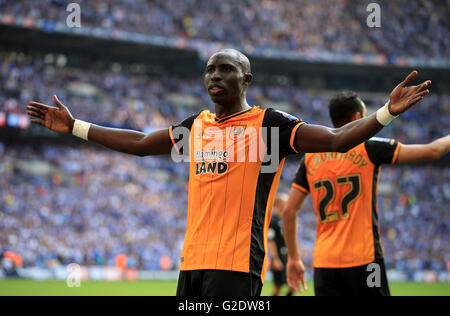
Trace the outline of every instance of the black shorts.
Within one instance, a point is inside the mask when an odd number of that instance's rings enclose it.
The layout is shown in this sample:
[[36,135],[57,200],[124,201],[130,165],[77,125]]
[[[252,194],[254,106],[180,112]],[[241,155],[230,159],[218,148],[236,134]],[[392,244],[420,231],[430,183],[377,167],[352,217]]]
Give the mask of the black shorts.
[[286,271],[287,270],[283,269],[279,271],[275,270],[272,269],[273,281],[276,286],[282,286],[286,284],[287,282]]
[[249,273],[236,272],[232,271],[212,270],[197,270],[195,271],[180,271],[177,289],[177,296],[187,296],[191,297],[208,296],[260,296],[263,284],[262,283],[261,278]]
[[315,296],[391,296],[385,267],[383,259],[374,261],[377,266],[369,266],[370,264],[362,266],[349,268],[314,268],[314,280]]

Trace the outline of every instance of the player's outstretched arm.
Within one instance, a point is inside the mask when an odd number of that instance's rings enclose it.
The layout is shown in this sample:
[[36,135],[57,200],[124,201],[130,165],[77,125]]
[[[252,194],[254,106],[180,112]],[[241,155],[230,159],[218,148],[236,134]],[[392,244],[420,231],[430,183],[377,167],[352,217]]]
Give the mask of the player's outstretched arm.
[[62,133],[73,133],[76,128],[77,132],[83,134],[82,138],[96,143],[113,150],[120,152],[138,156],[145,156],[170,154],[173,145],[169,135],[169,130],[158,131],[147,135],[140,132],[130,130],[107,128],[91,124],[90,126],[83,122],[78,124],[67,107],[60,102],[56,95],[52,97],[56,107],[50,106],[33,101],[26,107],[32,123],[43,126],[55,132]]
[[292,188],[286,208],[283,214],[284,235],[288,252],[288,260],[286,268],[287,280],[290,287],[301,293],[303,292],[302,285],[304,290],[307,290],[307,285],[305,279],[305,268],[300,255],[297,238],[297,215],[307,196],[304,192],[294,188]]
[[345,152],[376,135],[383,127],[387,125],[397,116],[406,111],[415,104],[423,99],[429,92],[427,88],[431,85],[431,81],[426,81],[419,85],[415,86],[408,86],[418,75],[418,71],[413,71],[408,77],[393,90],[390,96],[390,102],[376,113],[366,118],[352,122],[339,128],[329,128],[322,126],[305,124],[299,128],[296,135],[295,144],[297,151],[306,153],[323,152]]
[[448,135],[430,143],[421,145],[401,145],[396,163],[413,163],[420,162],[437,160],[447,154],[450,150],[450,135]]

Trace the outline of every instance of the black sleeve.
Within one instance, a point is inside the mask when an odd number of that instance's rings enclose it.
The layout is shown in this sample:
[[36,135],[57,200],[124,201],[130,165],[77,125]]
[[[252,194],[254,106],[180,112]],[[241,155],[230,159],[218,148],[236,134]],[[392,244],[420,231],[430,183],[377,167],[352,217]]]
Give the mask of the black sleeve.
[[294,179],[293,186],[297,188],[306,193],[310,193],[310,188],[307,179],[307,174],[305,161],[305,157],[303,157],[302,162],[301,160],[300,166],[296,175]]
[[[193,124],[195,120],[199,115],[200,113],[197,114],[192,116],[184,120],[184,121],[177,125],[171,126],[169,130],[170,132],[170,136],[175,147],[180,154],[183,155],[185,147],[186,146],[180,146],[176,145],[185,139],[183,138],[189,136],[185,133],[182,132],[187,130],[186,129],[190,132],[192,128]],[[186,145],[189,145],[189,138],[187,138]]]
[[269,151],[271,154],[271,149],[276,146],[272,146],[271,139],[272,127],[278,128],[279,135],[278,144],[278,148],[280,155],[281,159],[286,157],[292,154],[298,154],[294,147],[295,133],[300,125],[305,124],[302,120],[287,113],[269,108],[266,112],[263,123],[263,127],[267,127],[267,137],[265,137],[265,141]]
[[365,143],[365,147],[368,154],[369,158],[375,165],[388,164],[392,164],[396,162],[398,154],[399,149],[401,144],[393,139],[389,139],[374,137]]

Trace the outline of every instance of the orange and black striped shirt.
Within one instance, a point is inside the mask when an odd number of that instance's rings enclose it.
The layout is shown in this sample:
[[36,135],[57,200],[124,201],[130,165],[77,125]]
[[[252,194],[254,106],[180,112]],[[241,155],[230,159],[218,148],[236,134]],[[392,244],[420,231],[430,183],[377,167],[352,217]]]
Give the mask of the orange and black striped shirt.
[[[202,270],[224,270],[251,273],[260,277],[264,283],[267,255],[267,235],[275,196],[286,156],[297,153],[294,147],[294,141],[297,130],[304,122],[286,113],[270,109],[254,108],[220,119],[207,110],[189,118],[180,124],[169,129],[170,135],[176,149],[190,160],[189,194],[187,226],[180,267],[181,271]],[[180,128],[184,128],[189,134],[178,133]]]
[[300,165],[299,170],[294,180],[293,187],[307,194],[311,193],[313,204],[317,217],[317,234],[314,252],[314,268],[345,268],[365,265],[383,257],[383,252],[380,239],[377,208],[377,192],[380,168],[381,164],[391,164],[396,162],[401,145],[394,140],[377,138],[372,139],[352,149],[346,153],[326,153],[306,154]]

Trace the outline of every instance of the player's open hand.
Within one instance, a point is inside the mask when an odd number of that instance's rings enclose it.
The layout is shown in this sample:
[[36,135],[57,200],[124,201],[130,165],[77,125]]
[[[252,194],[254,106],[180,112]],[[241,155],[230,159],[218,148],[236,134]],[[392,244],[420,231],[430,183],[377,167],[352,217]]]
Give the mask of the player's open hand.
[[288,285],[293,289],[301,293],[302,293],[304,289],[305,291],[308,289],[305,280],[305,268],[303,262],[300,260],[294,260],[289,258],[288,261],[286,269]]
[[30,104],[26,107],[27,113],[31,118],[31,123],[43,126],[55,132],[64,133],[71,133],[73,128],[74,119],[67,107],[60,102],[56,95],[54,95],[53,100],[56,106],[57,107],[52,107],[47,105],[32,101],[28,103]]
[[431,85],[431,81],[428,80],[419,85],[415,86],[407,86],[414,81],[418,75],[418,71],[414,71],[408,75],[406,79],[395,88],[392,92],[390,97],[390,101],[389,110],[392,115],[396,116],[406,111],[412,106],[418,102],[422,100],[425,95],[429,94],[429,90],[427,88]]

